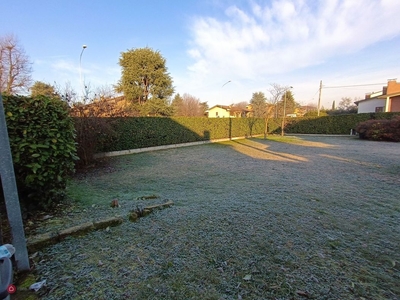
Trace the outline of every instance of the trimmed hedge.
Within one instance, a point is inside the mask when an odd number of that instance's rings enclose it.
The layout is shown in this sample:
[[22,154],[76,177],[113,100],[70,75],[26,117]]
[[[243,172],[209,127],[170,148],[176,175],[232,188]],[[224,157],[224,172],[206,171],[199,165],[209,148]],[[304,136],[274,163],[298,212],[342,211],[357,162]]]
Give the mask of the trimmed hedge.
[[[117,151],[149,147],[218,139],[259,135],[264,134],[265,126],[265,120],[256,118],[220,118],[188,117],[163,118],[157,117],[120,117],[118,118],[89,118],[84,121],[91,122],[87,127],[99,129],[93,131],[95,142],[95,152]],[[378,113],[374,114],[359,114],[295,118],[287,118],[285,132],[289,133],[318,134],[350,134],[351,129],[355,129],[358,123],[371,119],[390,119],[400,113]],[[281,133],[281,119],[270,118],[268,122],[268,133]],[[99,123],[104,123],[100,128],[108,128],[100,131]],[[76,118],[77,124],[83,121]],[[85,138],[91,141],[91,136]],[[78,137],[78,141],[83,140]]]
[[206,118],[202,117],[192,118],[181,117],[171,118],[145,117],[133,118],[108,118],[108,123],[112,129],[113,134],[108,136],[108,140],[102,137],[102,141],[97,144],[97,152],[116,151],[164,145],[192,142],[243,136],[250,136],[264,133],[264,119],[244,118],[237,119],[231,118]]
[[63,196],[67,178],[74,170],[74,162],[77,158],[76,153],[75,133],[73,120],[69,115],[68,107],[62,100],[41,96],[32,98],[20,96],[8,96],[4,95],[3,99],[10,144],[18,190],[20,199],[24,204],[45,207]]
[[331,116],[310,117],[298,118],[292,118],[286,119],[287,124],[285,129],[285,133],[317,134],[350,134],[351,130],[355,130],[356,126],[361,122],[366,121],[370,119],[390,119],[397,115],[400,115],[400,113],[365,113],[363,114],[355,114]]

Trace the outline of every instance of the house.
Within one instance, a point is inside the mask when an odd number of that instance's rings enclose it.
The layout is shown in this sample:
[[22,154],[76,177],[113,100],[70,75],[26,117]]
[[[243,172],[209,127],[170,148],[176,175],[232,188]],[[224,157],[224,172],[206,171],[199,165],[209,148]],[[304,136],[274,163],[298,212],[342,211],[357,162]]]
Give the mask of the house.
[[228,106],[222,105],[215,105],[208,110],[208,117],[211,118],[235,118],[248,117],[251,112],[251,110],[247,108],[242,108],[236,107],[233,105]]
[[400,112],[400,83],[397,82],[395,78],[391,80],[388,80],[388,84],[382,88],[382,91],[375,92],[366,94],[365,99],[354,102],[357,106],[358,110],[358,113],[383,112]]

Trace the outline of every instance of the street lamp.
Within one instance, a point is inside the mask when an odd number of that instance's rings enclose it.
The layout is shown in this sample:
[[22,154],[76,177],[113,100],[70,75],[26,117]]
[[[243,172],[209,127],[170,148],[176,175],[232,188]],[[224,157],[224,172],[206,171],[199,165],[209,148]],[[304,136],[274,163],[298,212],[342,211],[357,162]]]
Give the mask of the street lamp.
[[82,79],[82,71],[81,64],[82,56],[84,51],[87,47],[87,45],[83,45],[82,48],[82,50],[80,56],[79,68],[80,78],[80,82],[82,86],[82,88],[83,96],[85,93],[85,88],[84,83]]
[[284,103],[283,116],[281,128],[281,136],[284,136],[284,130],[286,114],[286,104],[287,92],[288,90],[294,88],[291,86],[287,88],[286,87],[284,94]]
[[223,87],[232,81],[230,80],[228,81],[221,86]]

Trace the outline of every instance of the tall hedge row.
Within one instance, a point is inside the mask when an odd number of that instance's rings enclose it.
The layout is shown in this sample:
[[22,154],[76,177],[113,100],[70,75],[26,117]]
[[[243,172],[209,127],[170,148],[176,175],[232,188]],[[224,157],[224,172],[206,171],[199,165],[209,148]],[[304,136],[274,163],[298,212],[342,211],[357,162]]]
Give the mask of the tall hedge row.
[[351,130],[356,128],[357,124],[372,119],[390,119],[397,115],[400,115],[400,113],[365,113],[361,114],[355,114],[331,116],[312,117],[296,118],[290,118],[286,120],[287,125],[285,129],[285,133],[317,134],[350,134]]
[[107,138],[102,137],[102,141],[99,141],[97,148],[98,152],[116,151],[123,150],[156,146],[183,143],[242,136],[249,136],[264,133],[264,120],[251,118],[234,119],[230,118],[187,118],[183,117],[169,118],[147,117],[140,117],[138,118],[110,118],[106,120],[112,129],[112,133],[109,134]]
[[[253,118],[208,118],[200,117],[196,118],[190,117],[161,118],[153,117],[143,117],[137,118],[131,117],[125,118],[105,118],[101,120],[106,122],[107,131],[96,135],[96,143],[95,152],[101,152],[116,151],[165,145],[219,139],[233,137],[251,136],[263,134],[265,129],[265,120]],[[350,134],[351,129],[355,129],[358,123],[371,119],[389,119],[400,113],[383,113],[371,114],[360,114],[296,118],[287,118],[285,132],[289,134],[291,133],[314,134]],[[281,133],[281,118],[268,120],[268,133]],[[96,118],[92,118],[93,125],[97,123]],[[75,123],[80,123],[78,118]]]
[[39,96],[34,98],[19,96],[3,96],[3,101],[15,173],[20,200],[26,205],[46,206],[59,199],[63,194],[68,176],[73,172],[76,156],[75,132],[73,119],[70,117],[67,105],[62,100]]

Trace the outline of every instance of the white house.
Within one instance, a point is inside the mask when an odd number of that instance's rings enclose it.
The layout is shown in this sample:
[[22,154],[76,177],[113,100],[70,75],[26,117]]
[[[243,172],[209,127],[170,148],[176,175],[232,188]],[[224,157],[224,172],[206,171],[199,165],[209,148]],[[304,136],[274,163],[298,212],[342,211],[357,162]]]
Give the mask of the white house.
[[365,99],[354,102],[358,107],[358,113],[381,112],[385,112],[384,111],[386,104],[386,100],[384,99],[379,98],[384,93],[381,91],[377,92],[371,93],[370,94],[366,94]]
[[366,94],[365,99],[354,102],[358,108],[358,113],[383,112],[400,112],[400,84],[395,80],[389,80],[388,85],[383,87],[382,91],[371,93]]

